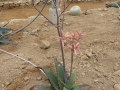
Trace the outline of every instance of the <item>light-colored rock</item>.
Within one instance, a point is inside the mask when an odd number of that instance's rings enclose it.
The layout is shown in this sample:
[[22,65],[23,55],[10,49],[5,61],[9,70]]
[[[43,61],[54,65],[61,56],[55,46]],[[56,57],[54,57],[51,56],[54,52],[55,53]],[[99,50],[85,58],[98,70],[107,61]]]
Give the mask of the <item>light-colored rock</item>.
[[90,50],[86,50],[86,54],[89,58],[92,57],[93,53],[92,55],[93,52],[91,48]]
[[81,56],[82,59],[86,60],[90,59],[85,55]]
[[104,16],[104,14],[99,14],[100,16]]
[[73,6],[72,8],[71,6],[70,13],[72,16],[77,16],[81,14],[82,14],[81,8],[78,6]]
[[23,31],[23,38],[24,38],[28,37],[29,33],[25,31],[24,33]]
[[50,42],[49,42],[46,40],[41,40],[40,44],[40,48],[44,49],[48,49],[50,46]]
[[36,78],[38,81],[42,80],[42,77],[38,77]]
[[29,79],[30,78],[26,76],[25,78],[24,76],[24,81],[28,81]]
[[24,69],[28,66],[25,65],[23,65],[19,67],[21,68],[19,69]]
[[114,68],[115,71],[118,70],[119,66],[119,64],[117,63],[115,63]]
[[87,15],[92,14],[91,10],[86,10],[82,13],[85,15]]
[[35,46],[35,47],[39,45],[36,43],[31,43],[31,46]]
[[120,70],[118,70],[114,72],[113,75],[118,76],[120,76]]
[[35,28],[37,29],[33,29],[32,32],[32,33],[36,33],[41,30],[40,29],[40,28]]
[[104,11],[108,11],[108,9],[106,8],[101,9]]
[[115,84],[114,86],[114,90],[120,90],[120,84]]
[[6,83],[5,81],[5,86],[7,86],[11,84],[8,80]]
[[1,87],[4,88],[5,86],[5,84],[2,84]]

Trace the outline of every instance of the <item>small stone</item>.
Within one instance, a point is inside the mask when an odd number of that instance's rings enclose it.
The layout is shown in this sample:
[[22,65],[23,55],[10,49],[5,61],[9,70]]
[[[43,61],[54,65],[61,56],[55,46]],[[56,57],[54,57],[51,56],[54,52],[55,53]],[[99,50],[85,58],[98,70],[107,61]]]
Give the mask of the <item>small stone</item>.
[[42,80],[42,77],[37,77],[38,82],[39,81]]
[[120,84],[115,84],[114,86],[114,90],[120,90]]
[[41,32],[48,32],[49,31],[47,27],[44,27]]
[[119,23],[119,20],[112,20],[113,23]]
[[21,69],[25,69],[26,67],[26,65],[23,65],[19,68]]
[[116,42],[113,44],[118,45],[119,45],[119,42]]
[[115,71],[118,70],[119,66],[119,64],[117,63],[115,63],[114,68]]
[[102,8],[98,8],[98,10],[102,10]]
[[66,21],[65,24],[67,27],[69,25]]
[[46,22],[45,24],[46,28],[48,25]]
[[85,55],[84,54],[81,58],[85,60],[86,60],[90,59]]
[[4,88],[5,86],[5,84],[2,84],[1,87]]
[[101,16],[105,16],[103,14],[99,14]]
[[23,38],[24,38],[28,37],[29,33],[27,32],[23,32]]
[[86,50],[86,54],[89,58],[92,57],[92,49],[88,50]]
[[24,77],[24,81],[28,81],[29,79],[29,77]]
[[41,40],[40,44],[40,48],[44,49],[48,49],[50,46],[50,42],[49,42],[46,40]]
[[120,70],[118,70],[114,72],[113,75],[118,76],[120,76]]
[[32,33],[36,33],[41,29],[37,28],[35,29],[34,30],[33,28]]
[[31,43],[31,46],[38,46],[38,44],[36,43]]
[[103,8],[103,11],[107,11],[108,9],[107,8]]
[[8,80],[5,84],[5,86],[11,85],[10,84],[10,82]]
[[82,13],[85,15],[87,15],[92,14],[91,10],[86,10]]

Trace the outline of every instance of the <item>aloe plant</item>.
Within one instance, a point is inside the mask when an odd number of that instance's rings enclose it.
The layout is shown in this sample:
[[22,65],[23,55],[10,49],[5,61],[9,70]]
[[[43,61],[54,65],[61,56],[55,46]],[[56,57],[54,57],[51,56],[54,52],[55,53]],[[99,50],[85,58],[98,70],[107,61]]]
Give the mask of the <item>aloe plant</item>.
[[[39,67],[39,69],[41,69],[47,77],[49,82],[50,82],[51,86],[37,85],[34,86],[29,89],[30,90],[88,90],[89,86],[87,85],[85,85],[75,84],[76,72],[73,72],[71,76],[68,75],[66,71],[66,74],[65,74],[67,78],[66,77],[67,81],[68,82],[65,82],[64,77],[64,69],[62,64],[55,58],[54,59],[55,64],[56,72],[51,71],[49,68],[43,67]],[[83,88],[84,85],[85,88]]]
[[4,27],[0,27],[0,43],[10,43],[10,41],[9,40],[4,38],[5,34],[9,32],[11,29],[9,28]]
[[[34,86],[29,89],[30,90],[87,90],[91,87],[88,85],[84,85],[76,84],[75,81],[76,76],[76,72],[74,72],[72,71],[73,63],[73,55],[82,54],[80,49],[79,48],[81,36],[83,36],[86,34],[83,34],[78,30],[77,29],[75,33],[69,32],[68,32],[64,34],[64,27],[63,29],[64,25],[63,26],[64,22],[64,13],[67,8],[72,2],[74,0],[70,0],[72,1],[66,6],[65,4],[66,4],[65,0],[61,0],[60,5],[63,10],[62,10],[60,14],[58,12],[57,3],[55,3],[59,1],[56,0],[52,0],[53,3],[55,7],[54,8],[56,12],[57,22],[55,25],[53,22],[52,22],[46,17],[41,13],[42,16],[46,19],[54,26],[55,26],[56,29],[58,33],[58,36],[60,43],[61,59],[63,63],[62,65],[54,56],[55,68],[56,68],[56,72],[51,71],[49,68],[43,67],[38,67],[40,71],[41,70],[42,70],[47,78],[48,78],[49,83],[50,81],[51,86],[37,85]],[[69,75],[66,71],[66,66],[64,54],[64,50],[63,47],[65,46],[67,47],[67,51],[69,48],[71,51],[71,59],[70,72]],[[62,24],[60,24],[60,17],[62,17]],[[33,7],[40,13],[35,6]],[[65,45],[64,41],[65,41],[68,43]]]

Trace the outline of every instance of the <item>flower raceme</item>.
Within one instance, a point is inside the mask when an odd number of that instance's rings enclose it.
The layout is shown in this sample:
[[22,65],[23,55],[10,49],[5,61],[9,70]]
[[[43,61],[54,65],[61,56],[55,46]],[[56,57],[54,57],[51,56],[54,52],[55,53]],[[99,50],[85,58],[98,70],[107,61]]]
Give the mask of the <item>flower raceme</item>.
[[67,44],[66,47],[67,45],[67,50],[70,49],[72,50],[75,55],[80,54],[82,54],[81,50],[79,49],[80,41],[81,37],[86,35],[84,33],[83,35],[80,31],[76,30],[73,34],[72,32],[68,32],[64,34],[62,30],[61,29],[61,34],[60,39],[62,43],[63,48],[65,45],[65,40]]

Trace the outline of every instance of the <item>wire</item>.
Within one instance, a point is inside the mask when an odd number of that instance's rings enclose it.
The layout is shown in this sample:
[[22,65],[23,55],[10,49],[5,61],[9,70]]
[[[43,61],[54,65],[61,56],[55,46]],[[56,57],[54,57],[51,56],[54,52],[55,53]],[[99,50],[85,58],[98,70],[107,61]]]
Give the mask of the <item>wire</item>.
[[6,23],[6,24],[1,27],[3,27],[7,26],[9,24],[10,20]]
[[38,66],[27,60],[19,56],[6,51],[2,49],[0,49],[0,51],[1,51],[8,54],[20,59],[21,60],[25,61],[26,62],[27,62],[35,67],[39,67]]

